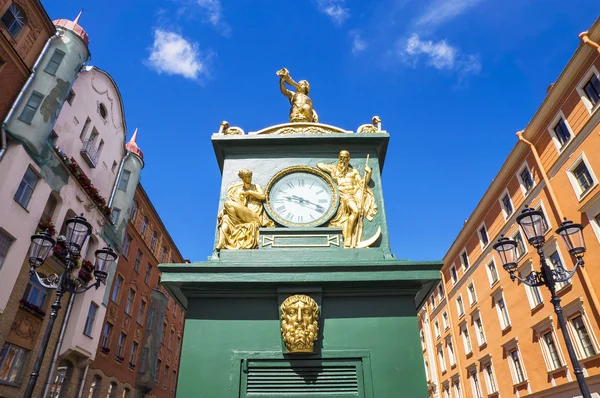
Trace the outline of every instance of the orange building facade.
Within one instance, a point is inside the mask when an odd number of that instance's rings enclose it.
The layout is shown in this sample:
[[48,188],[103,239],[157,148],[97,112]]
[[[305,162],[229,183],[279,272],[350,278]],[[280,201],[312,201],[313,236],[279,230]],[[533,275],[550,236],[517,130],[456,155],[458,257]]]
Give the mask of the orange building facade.
[[160,284],[161,277],[158,267],[159,263],[182,263],[184,260],[140,183],[136,190],[117,268],[112,281],[106,314],[95,360],[89,365],[83,396],[93,398],[106,397],[133,398],[142,395],[149,398],[166,398],[175,396],[185,317],[185,312]]
[[[581,38],[581,43],[523,132],[497,175],[445,255],[441,283],[419,312],[422,345],[430,397],[551,397],[566,398],[580,395],[562,333],[569,333],[592,393],[600,393],[600,306],[598,296],[600,288],[600,185],[600,50],[596,43],[600,42],[600,18]],[[526,206],[544,211],[547,226],[543,250],[551,267],[562,265],[569,271],[575,264],[562,240],[555,232],[564,217],[582,225],[587,248],[585,256],[586,268],[578,269],[570,282],[557,286],[568,330],[560,330],[547,287],[531,288],[517,281],[512,283],[492,245],[503,235],[518,242],[519,263],[517,273],[524,278],[533,270],[539,270],[539,257],[516,222],[516,218]]]

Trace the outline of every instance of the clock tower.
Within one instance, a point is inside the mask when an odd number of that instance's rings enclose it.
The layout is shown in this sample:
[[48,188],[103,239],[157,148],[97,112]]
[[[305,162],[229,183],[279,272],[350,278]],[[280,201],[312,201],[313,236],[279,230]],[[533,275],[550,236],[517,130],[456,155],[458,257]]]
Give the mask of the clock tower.
[[441,261],[415,262],[398,259],[391,253],[382,187],[382,173],[390,134],[381,129],[381,121],[377,116],[354,132],[321,123],[309,96],[310,84],[303,80],[295,82],[285,68],[278,72],[280,89],[291,105],[289,122],[246,133],[224,121],[212,141],[222,176],[213,253],[206,262],[187,264],[161,264],[162,282],[186,309],[187,314],[178,383],[178,397],[368,397],[387,398],[428,396],[417,324],[416,310],[438,281]]

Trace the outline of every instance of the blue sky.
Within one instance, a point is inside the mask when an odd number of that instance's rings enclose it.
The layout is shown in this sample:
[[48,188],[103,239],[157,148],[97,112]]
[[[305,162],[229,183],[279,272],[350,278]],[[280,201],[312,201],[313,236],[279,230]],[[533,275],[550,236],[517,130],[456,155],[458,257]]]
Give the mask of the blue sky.
[[224,119],[248,132],[287,121],[289,105],[279,92],[276,71],[285,65],[296,80],[305,79],[311,83],[311,96],[321,122],[352,130],[379,114],[391,138],[383,179],[392,248],[397,257],[415,260],[441,259],[516,142],[515,132],[524,128],[578,45],[578,34],[588,28],[600,14],[597,0],[566,1],[480,0],[384,0],[380,1],[336,0],[103,0],[43,1],[51,18],[74,18],[82,6],[85,10],[80,23],[89,34],[92,63],[110,73],[119,86],[124,100],[129,136],[139,124],[139,144],[146,157],[141,181],[185,259],[203,260],[212,253],[220,180],[210,138]]

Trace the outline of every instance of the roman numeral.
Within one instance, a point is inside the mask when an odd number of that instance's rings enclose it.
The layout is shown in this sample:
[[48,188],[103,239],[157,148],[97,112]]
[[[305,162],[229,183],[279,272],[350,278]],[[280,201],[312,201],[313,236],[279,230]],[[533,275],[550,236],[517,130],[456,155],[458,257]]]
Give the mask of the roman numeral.
[[324,192],[324,190],[320,190],[316,192],[316,195],[318,195]]
[[328,201],[328,199],[318,199],[318,203],[327,203]]
[[312,220],[315,220],[315,218],[312,213],[309,213],[310,216]]
[[298,223],[302,223],[303,221],[303,216],[299,215],[297,217],[297,221]]
[[276,208],[277,212],[281,213],[282,212],[286,210],[286,208],[283,204],[282,206],[280,206]]
[[293,188],[295,187],[292,182],[287,182],[286,184],[289,188]]
[[289,213],[285,216],[286,220],[291,221],[293,217],[293,214],[291,213]]
[[298,182],[300,187],[304,187],[305,185],[304,179],[299,179]]
[[313,181],[309,188],[310,189],[314,186],[315,182],[316,181]]
[[281,198],[277,198],[279,199],[274,199],[270,201],[273,203],[279,203],[283,202],[283,199]]

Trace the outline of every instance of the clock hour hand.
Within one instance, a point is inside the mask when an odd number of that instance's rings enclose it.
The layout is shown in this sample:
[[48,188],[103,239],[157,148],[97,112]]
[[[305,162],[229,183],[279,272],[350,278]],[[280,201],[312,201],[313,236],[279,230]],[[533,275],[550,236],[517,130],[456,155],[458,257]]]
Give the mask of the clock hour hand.
[[316,210],[322,213],[323,212],[325,211],[325,208],[318,204],[312,202],[301,197],[295,196],[297,195],[292,195],[291,198],[295,200],[297,200],[301,203],[306,203],[315,206]]

